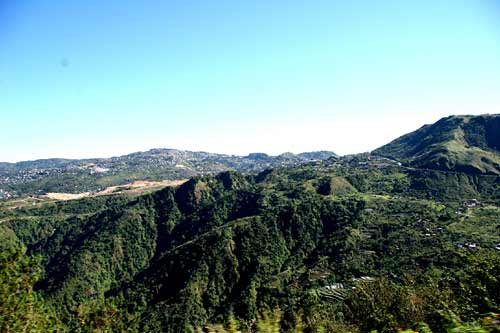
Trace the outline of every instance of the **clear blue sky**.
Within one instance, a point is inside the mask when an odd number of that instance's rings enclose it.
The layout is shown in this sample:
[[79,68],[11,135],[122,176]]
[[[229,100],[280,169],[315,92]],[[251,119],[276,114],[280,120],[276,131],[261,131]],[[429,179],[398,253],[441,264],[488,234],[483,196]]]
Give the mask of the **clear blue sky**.
[[108,0],[64,1],[0,1],[0,162],[52,157],[79,157],[110,156],[157,147],[164,147],[241,154],[256,151],[272,153],[328,149],[344,154],[370,150],[406,132],[450,114],[498,113],[500,104],[500,3],[492,0],[344,1],[325,0],[127,1]]

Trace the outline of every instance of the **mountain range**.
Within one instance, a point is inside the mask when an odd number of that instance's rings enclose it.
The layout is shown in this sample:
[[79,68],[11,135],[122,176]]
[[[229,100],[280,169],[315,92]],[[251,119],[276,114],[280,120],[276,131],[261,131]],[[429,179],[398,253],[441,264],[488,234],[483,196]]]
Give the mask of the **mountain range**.
[[246,156],[240,156],[187,151],[171,149],[152,149],[145,152],[139,152],[117,157],[88,159],[47,159],[14,163],[0,163],[0,198],[6,198],[55,192],[77,193],[91,191],[100,191],[107,187],[126,184],[138,180],[154,181],[187,179],[194,176],[214,174],[224,171],[231,170],[246,173],[257,172],[268,168],[297,165],[336,156],[333,152],[327,151],[309,152],[297,154],[287,153],[275,156],[271,156],[264,153],[253,153]]
[[[34,332],[284,332],[288,333],[309,332],[499,332],[500,324],[496,320],[500,306],[500,177],[496,172],[494,159],[498,157],[498,135],[495,130],[499,115],[449,117],[404,136],[370,153],[329,157],[308,163],[312,155],[272,157],[258,153],[235,159],[261,166],[263,170],[255,172],[248,166],[247,172],[229,171],[195,176],[180,185],[132,196],[120,193],[66,201],[28,199],[0,201],[0,305],[0,331],[11,332],[22,331],[27,322]],[[127,155],[126,161],[141,161],[143,154],[158,156],[173,156],[167,151]],[[279,159],[301,161],[270,167],[269,163]],[[46,161],[39,165],[47,166],[81,162]],[[84,162],[93,164],[93,168],[111,168],[112,163]],[[169,166],[190,162],[184,158],[170,162]],[[204,163],[188,165],[202,173]],[[142,163],[121,162],[128,168]]]
[[[0,200],[27,195],[37,195],[49,192],[79,193],[86,192],[99,192],[106,188],[131,183],[138,180],[151,181],[178,180],[201,175],[208,175],[230,170],[246,173],[254,173],[269,168],[284,166],[295,166],[306,163],[328,159],[337,155],[330,151],[307,152],[298,154],[286,153],[275,156],[270,156],[264,153],[253,153],[246,156],[229,155],[166,149],[152,149],[145,152],[139,152],[117,157],[73,160],[69,159],[49,159],[11,163],[0,163]],[[406,166],[413,168],[461,172],[471,174],[500,175],[500,115],[481,115],[479,116],[450,116],[405,135],[371,152],[375,156],[381,156],[400,161]]]

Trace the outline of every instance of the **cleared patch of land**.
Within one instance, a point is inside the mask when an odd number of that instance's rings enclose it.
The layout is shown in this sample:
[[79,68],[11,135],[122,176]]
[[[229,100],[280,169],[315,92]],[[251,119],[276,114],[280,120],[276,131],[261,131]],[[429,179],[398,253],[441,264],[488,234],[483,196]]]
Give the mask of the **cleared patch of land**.
[[88,197],[106,195],[116,194],[121,193],[134,194],[138,194],[154,190],[158,190],[165,187],[179,186],[188,180],[175,180],[153,181],[135,181],[131,183],[117,186],[112,186],[98,192],[86,192],[74,194],[68,193],[64,193],[54,192],[48,193],[38,197],[44,199],[63,200],[74,200],[83,198]]

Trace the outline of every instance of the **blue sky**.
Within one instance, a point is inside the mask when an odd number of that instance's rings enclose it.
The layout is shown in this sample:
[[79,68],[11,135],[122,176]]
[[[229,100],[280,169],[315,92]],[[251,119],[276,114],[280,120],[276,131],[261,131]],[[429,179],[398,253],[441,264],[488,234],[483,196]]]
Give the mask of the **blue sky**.
[[400,135],[450,114],[498,113],[500,101],[500,4],[496,1],[449,0],[391,1],[276,0],[174,1],[76,1],[0,1],[0,162],[52,157],[92,157],[117,155],[157,147],[163,147],[239,154],[260,151],[272,154],[327,149],[343,154],[371,150]]

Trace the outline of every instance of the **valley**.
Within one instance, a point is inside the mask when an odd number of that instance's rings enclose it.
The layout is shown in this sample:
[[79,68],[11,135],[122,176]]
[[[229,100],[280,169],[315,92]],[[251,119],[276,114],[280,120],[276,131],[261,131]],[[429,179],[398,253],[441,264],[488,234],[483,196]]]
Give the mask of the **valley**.
[[[229,170],[193,176],[185,180],[155,181],[135,181],[94,192],[30,195],[0,202],[0,268],[1,298],[6,306],[0,307],[0,328],[15,332],[29,317],[34,331],[79,332],[371,332],[493,332],[499,331],[500,239],[500,176],[493,172],[494,165],[465,167],[478,159],[464,159],[450,151],[442,151],[449,164],[435,164],[435,147],[446,145],[457,130],[453,125],[445,130],[435,124],[427,127],[419,148],[409,148],[405,139],[423,135],[417,131],[371,153],[320,158],[269,166],[269,162],[246,168],[244,172]],[[497,142],[476,137],[474,141],[456,141],[472,152],[481,149],[480,155],[498,156]],[[485,121],[488,127],[492,115],[478,119],[470,118],[467,124]],[[260,160],[269,158],[259,155],[251,158]],[[431,162],[423,164],[426,155]]]

